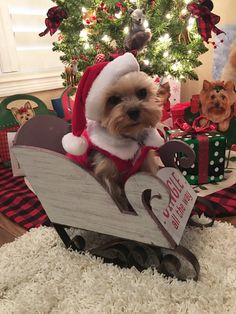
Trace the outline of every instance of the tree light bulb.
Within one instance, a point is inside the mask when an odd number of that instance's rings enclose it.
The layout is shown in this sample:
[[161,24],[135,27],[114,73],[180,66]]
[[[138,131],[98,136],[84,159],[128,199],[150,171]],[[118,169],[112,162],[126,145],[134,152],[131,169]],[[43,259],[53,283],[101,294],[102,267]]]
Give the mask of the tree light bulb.
[[89,49],[90,47],[91,46],[87,43],[86,43],[83,45],[84,49]]
[[167,13],[166,16],[167,19],[171,19],[171,14],[169,13]]
[[86,29],[83,29],[80,31],[80,35],[81,39],[87,40],[88,36],[88,33]]
[[169,52],[167,51],[166,51],[163,53],[163,57],[168,57],[169,56]]
[[149,65],[150,63],[150,61],[146,59],[144,61],[143,59],[143,63],[146,65]]
[[105,42],[109,42],[110,41],[110,37],[108,35],[104,35],[102,38],[103,41]]
[[83,12],[81,13],[86,13],[87,11],[88,10],[84,7],[82,7],[81,11]]
[[144,28],[148,28],[149,24],[147,20],[144,20],[143,24]]
[[192,50],[188,50],[188,54],[191,54],[192,52]]
[[122,11],[117,12],[119,13],[115,13],[115,17],[118,19],[120,19],[122,14]]
[[187,30],[190,31],[191,31],[193,27],[195,22],[195,18],[191,17],[190,16],[188,23]]
[[165,34],[159,38],[159,40],[162,44],[163,43],[170,41],[170,37],[168,33]]
[[128,34],[129,30],[129,28],[130,27],[126,26],[123,31],[125,34]]

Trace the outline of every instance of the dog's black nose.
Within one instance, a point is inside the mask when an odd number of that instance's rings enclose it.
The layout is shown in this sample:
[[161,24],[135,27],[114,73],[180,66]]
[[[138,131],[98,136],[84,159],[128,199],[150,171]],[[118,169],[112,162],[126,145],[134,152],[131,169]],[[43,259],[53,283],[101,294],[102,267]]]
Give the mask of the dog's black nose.
[[216,103],[215,106],[217,109],[220,108],[220,104],[218,103]]
[[134,121],[138,120],[138,119],[140,115],[140,110],[137,108],[132,108],[128,110],[127,113],[130,119],[134,120]]

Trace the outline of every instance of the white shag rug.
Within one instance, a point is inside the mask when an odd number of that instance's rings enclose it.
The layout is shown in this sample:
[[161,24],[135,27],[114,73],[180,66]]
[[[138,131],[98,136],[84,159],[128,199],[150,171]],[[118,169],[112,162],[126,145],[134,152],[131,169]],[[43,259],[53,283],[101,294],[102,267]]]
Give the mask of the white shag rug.
[[83,314],[104,313],[115,314],[122,313],[149,314],[188,313],[192,314],[231,313],[236,314],[236,229],[229,224],[216,222],[214,227],[206,229],[189,229],[185,231],[182,244],[190,249],[198,258],[201,268],[199,282],[190,281],[182,282],[165,278],[159,274],[148,270],[141,273],[134,268],[130,269],[120,269],[110,264],[103,264],[99,259],[66,250],[55,231],[51,228],[42,227],[32,230],[14,242],[0,247],[0,314],[33,314],[38,313]]

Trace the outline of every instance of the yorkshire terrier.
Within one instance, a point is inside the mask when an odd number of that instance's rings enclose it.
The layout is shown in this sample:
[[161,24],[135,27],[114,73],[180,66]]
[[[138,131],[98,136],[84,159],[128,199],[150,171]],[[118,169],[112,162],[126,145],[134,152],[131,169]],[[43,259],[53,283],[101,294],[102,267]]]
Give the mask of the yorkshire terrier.
[[20,125],[22,125],[35,116],[35,113],[29,101],[27,101],[24,105],[24,106],[20,108],[16,108],[16,107],[11,108],[11,111],[16,120],[19,124]]
[[224,132],[228,130],[231,118],[235,115],[235,110],[236,94],[234,90],[235,88],[233,81],[229,81],[225,83],[220,81],[211,82],[204,80],[202,89],[200,93],[199,100],[200,100],[199,107],[200,113],[208,118],[209,120],[218,125],[218,130]]
[[[142,144],[147,136],[147,132],[148,128],[154,128],[160,120],[162,112],[161,101],[157,95],[157,86],[151,78],[143,72],[131,72],[118,79],[116,83],[108,88],[104,93],[104,108],[102,117],[99,123],[106,132],[113,137],[122,140],[132,139],[138,143]],[[114,200],[118,203],[122,203],[122,208],[130,208],[123,189],[124,179],[123,174],[119,172],[113,160],[94,150],[90,157],[90,161],[95,175],[100,182],[108,189]],[[154,150],[149,150],[140,170],[155,175],[158,169],[158,158]]]

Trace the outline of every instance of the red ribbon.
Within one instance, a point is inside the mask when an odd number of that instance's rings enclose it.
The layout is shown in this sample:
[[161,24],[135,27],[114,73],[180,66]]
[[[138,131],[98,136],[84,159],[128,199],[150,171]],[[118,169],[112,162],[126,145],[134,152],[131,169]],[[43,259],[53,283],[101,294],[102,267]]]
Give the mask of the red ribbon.
[[219,23],[220,19],[220,16],[213,14],[207,7],[202,5],[195,2],[192,2],[187,5],[188,12],[189,11],[193,16],[197,17],[197,22],[199,34],[201,35],[202,39],[208,43],[209,38],[212,38],[211,34],[212,30],[216,35],[218,35],[222,33],[226,33],[215,26],[215,25]]
[[28,112],[26,111],[28,110],[24,107],[22,107],[18,109],[18,113],[20,114]]
[[[176,119],[175,124],[176,126],[187,133],[200,133],[216,131],[216,125],[211,123],[211,121],[206,117],[201,115],[195,119],[192,125],[188,124],[184,119],[180,118]],[[200,123],[201,120],[201,125]]]
[[[180,135],[191,134],[195,134],[197,135],[197,139],[200,144],[199,143],[198,160],[198,183],[201,184],[206,183],[208,182],[208,178],[209,156],[209,143],[208,138],[209,137],[202,133],[216,131],[216,125],[211,123],[211,122],[207,117],[203,116],[198,116],[194,121],[192,125],[188,124],[184,119],[180,118],[175,121],[176,125],[183,131],[185,132]],[[204,125],[199,125],[201,120],[201,123]]]
[[45,20],[46,29],[38,35],[41,37],[44,36],[45,36],[49,31],[51,36],[58,30],[63,20],[64,19],[68,17],[68,16],[65,10],[58,6],[53,6],[55,7],[50,8],[47,13],[47,17]]

